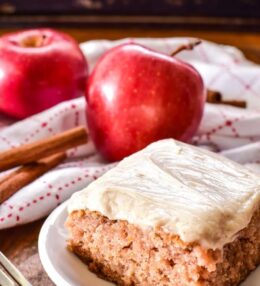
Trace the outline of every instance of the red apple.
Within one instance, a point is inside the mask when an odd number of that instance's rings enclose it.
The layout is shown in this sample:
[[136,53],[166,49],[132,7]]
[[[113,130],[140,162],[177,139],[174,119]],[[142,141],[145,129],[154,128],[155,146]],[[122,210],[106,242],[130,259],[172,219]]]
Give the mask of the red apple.
[[182,61],[136,44],[124,44],[109,50],[98,62],[89,78],[86,91],[87,107],[87,117],[90,134],[97,148],[104,157],[111,161],[119,160],[143,148],[152,142],[166,138],[173,138],[187,142],[191,139],[197,130],[202,117],[205,99],[205,90],[201,76],[192,66]]
[[75,40],[67,35],[51,29],[36,29],[7,34],[0,38],[0,111],[19,119],[35,114],[53,106],[60,102],[81,96],[84,92],[88,70],[87,62]]

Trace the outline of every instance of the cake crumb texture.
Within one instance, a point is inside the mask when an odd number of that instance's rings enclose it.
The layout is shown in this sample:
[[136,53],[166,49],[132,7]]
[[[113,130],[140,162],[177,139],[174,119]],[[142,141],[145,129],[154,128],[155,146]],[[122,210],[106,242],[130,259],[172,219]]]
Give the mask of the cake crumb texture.
[[79,256],[88,266],[90,270],[100,276],[121,286],[132,286],[136,285],[149,286],[238,286],[260,263],[260,209],[256,209],[249,225],[238,233],[235,240],[227,244],[221,249],[205,249],[198,243],[185,243],[178,236],[160,229],[149,228],[145,229],[122,220],[111,220],[95,211],[81,210],[70,213],[66,223],[70,236],[68,243],[68,248]]

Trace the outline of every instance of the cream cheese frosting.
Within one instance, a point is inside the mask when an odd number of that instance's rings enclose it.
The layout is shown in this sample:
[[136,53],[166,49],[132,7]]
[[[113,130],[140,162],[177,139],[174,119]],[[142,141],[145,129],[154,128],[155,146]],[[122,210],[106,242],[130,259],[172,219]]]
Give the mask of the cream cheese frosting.
[[238,164],[226,158],[203,149],[179,142],[172,139],[166,139],[152,144],[141,151],[126,158],[115,167],[81,191],[74,194],[70,200],[68,208],[69,212],[82,209],[87,209],[99,212],[110,219],[126,220],[130,223],[144,227],[160,227],[164,230],[179,235],[184,242],[197,242],[207,248],[220,249],[227,243],[233,241],[240,230],[247,226],[254,212],[260,206],[260,177]]

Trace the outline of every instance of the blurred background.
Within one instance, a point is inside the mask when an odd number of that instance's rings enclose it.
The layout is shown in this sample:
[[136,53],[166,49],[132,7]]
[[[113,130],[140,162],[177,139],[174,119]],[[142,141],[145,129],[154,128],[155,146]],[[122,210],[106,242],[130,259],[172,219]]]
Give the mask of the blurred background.
[[17,29],[37,27],[55,27],[69,33],[80,42],[88,40],[101,38],[116,39],[126,37],[156,37],[189,36],[197,37],[225,44],[234,45],[243,50],[249,58],[258,62],[260,58],[260,0],[254,0],[133,0],[20,0],[0,0],[0,34]]
[[193,28],[198,27],[206,29],[212,28],[233,29],[249,29],[259,30],[260,26],[260,0],[171,0],[93,0],[0,0],[1,27],[18,26],[44,25],[47,24],[59,26],[68,25],[78,26],[107,24],[114,25],[118,24],[131,25],[135,24],[168,26],[170,25]]

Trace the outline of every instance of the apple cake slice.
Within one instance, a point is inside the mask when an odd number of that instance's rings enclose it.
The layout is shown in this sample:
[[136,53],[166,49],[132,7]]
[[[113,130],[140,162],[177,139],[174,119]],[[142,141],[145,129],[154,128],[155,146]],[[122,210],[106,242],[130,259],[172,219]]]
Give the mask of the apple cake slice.
[[260,178],[242,166],[214,153],[173,140],[168,139],[154,143],[125,159],[114,168],[83,190],[73,195],[69,203],[69,214],[66,224],[69,231],[68,248],[86,262],[90,270],[107,279],[120,285],[167,286],[193,286],[197,285],[218,286],[227,286],[238,285],[260,262]]

